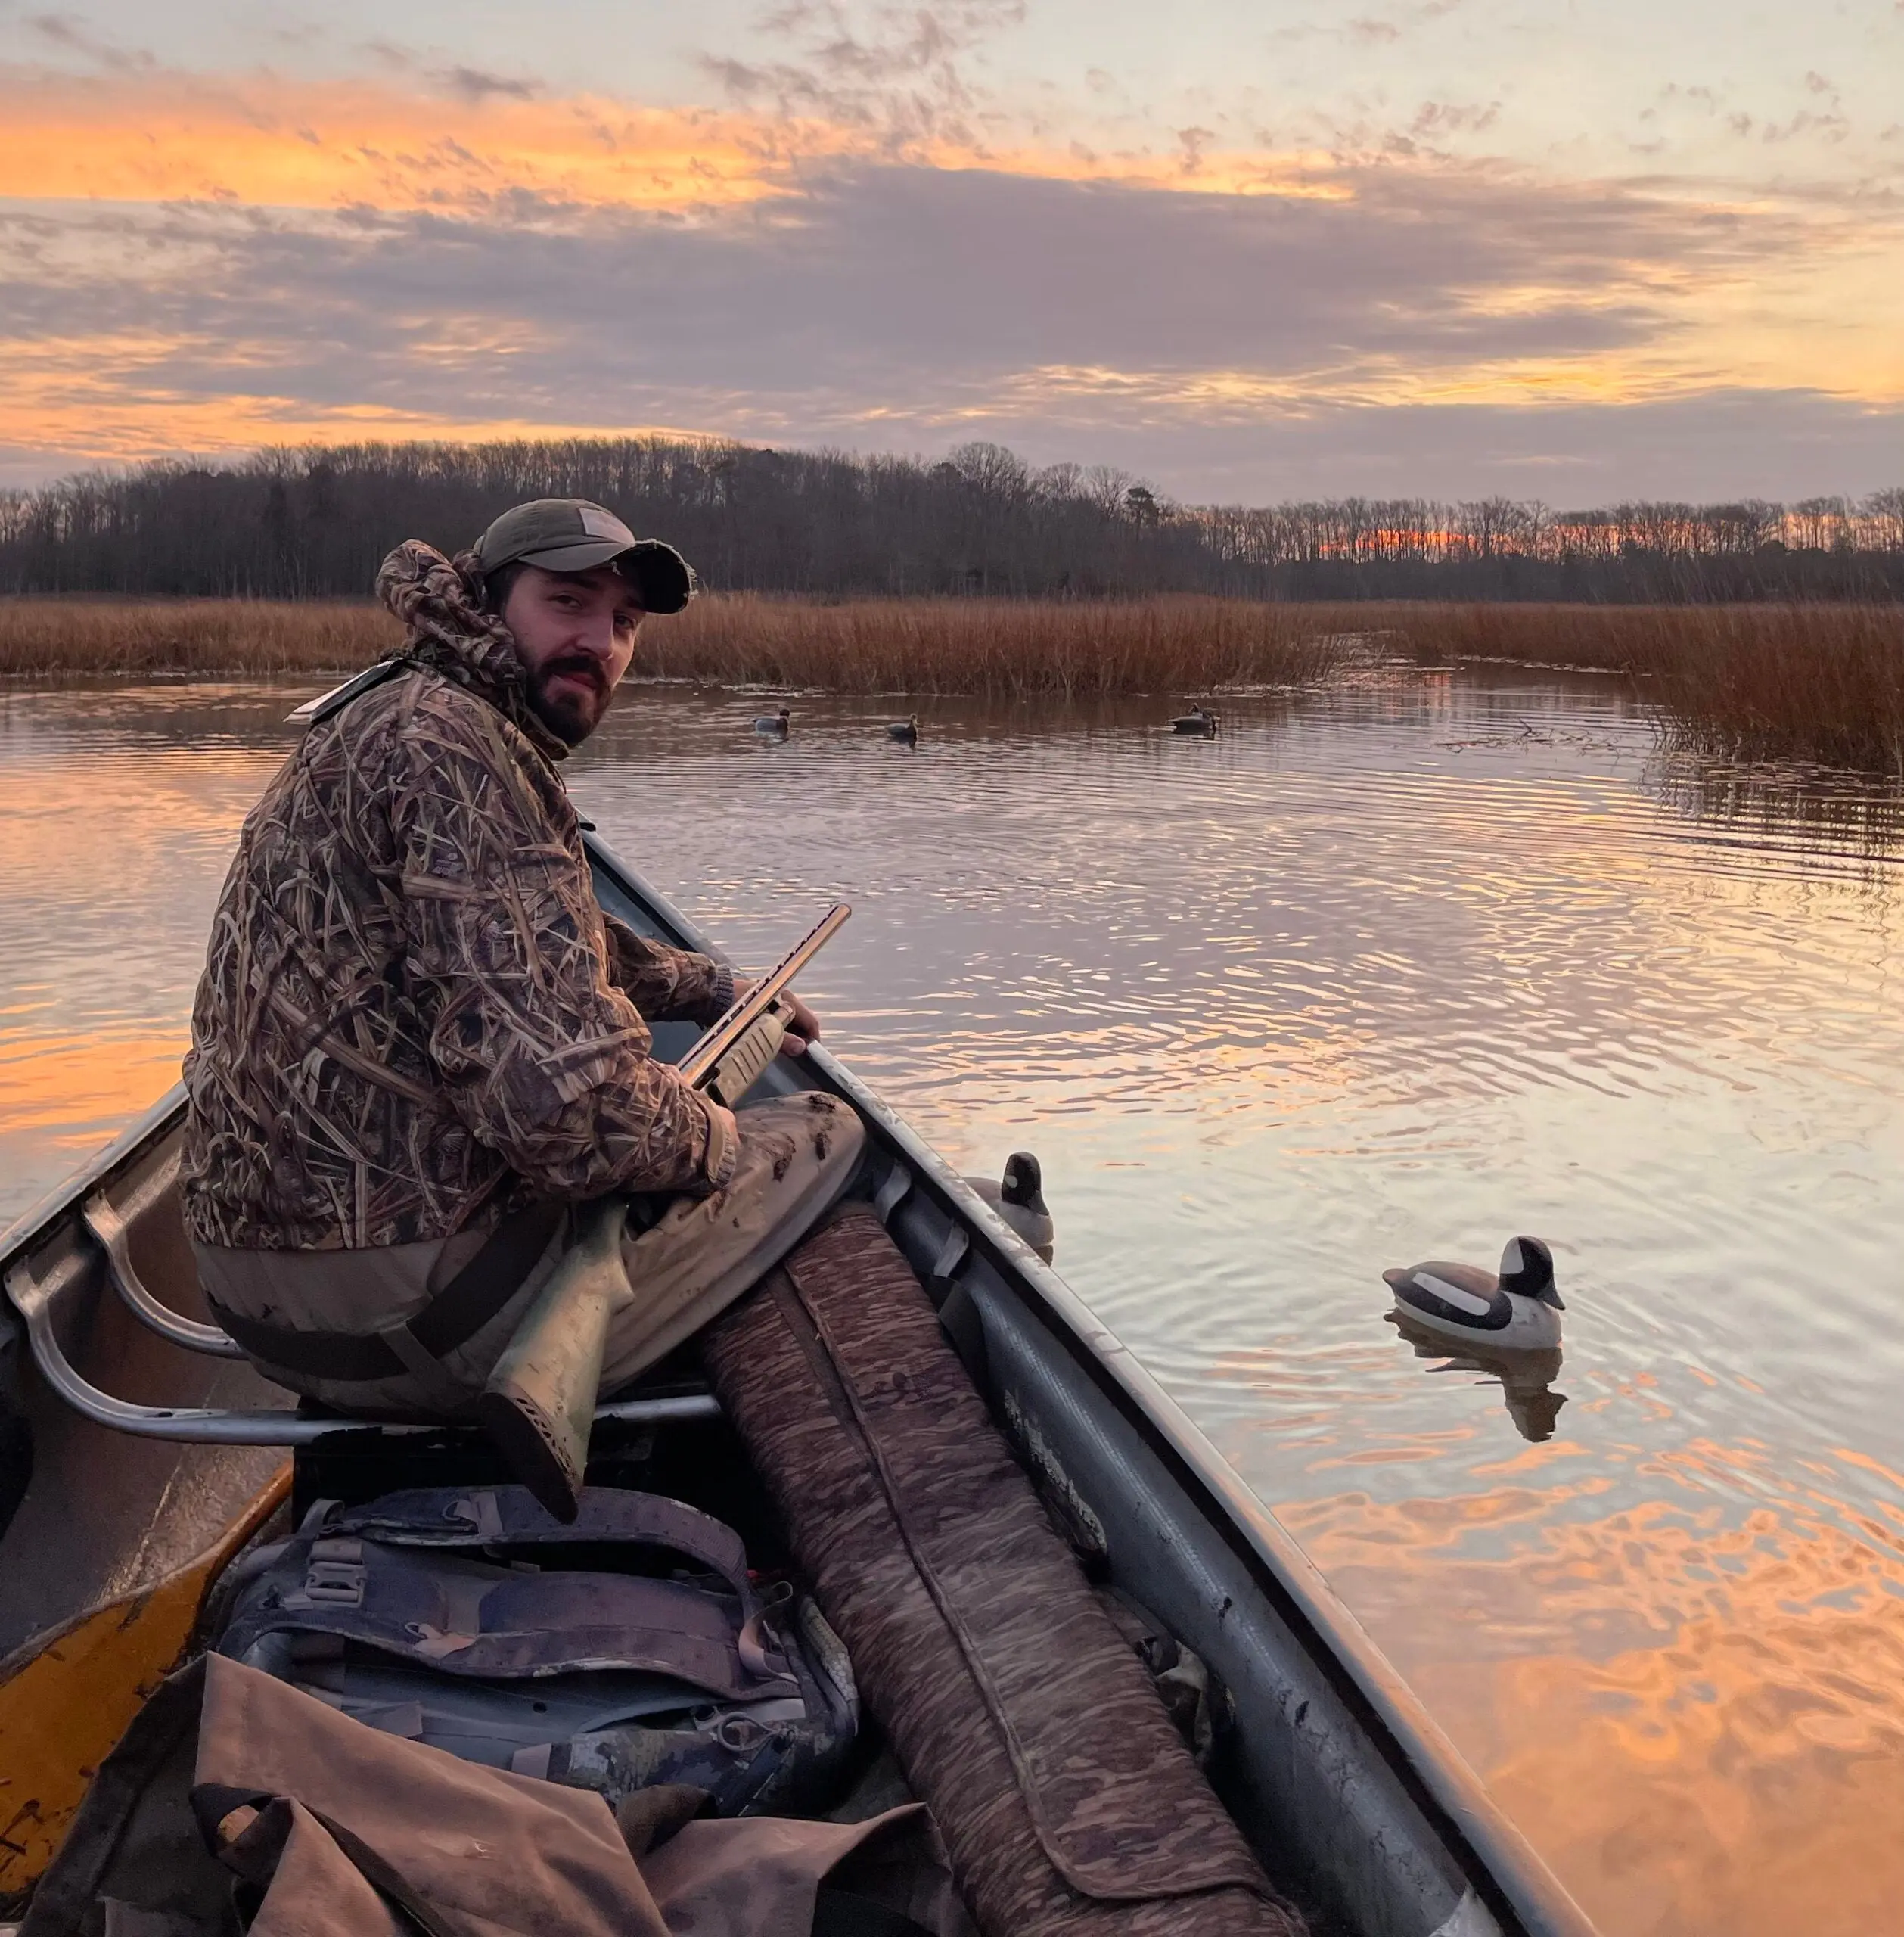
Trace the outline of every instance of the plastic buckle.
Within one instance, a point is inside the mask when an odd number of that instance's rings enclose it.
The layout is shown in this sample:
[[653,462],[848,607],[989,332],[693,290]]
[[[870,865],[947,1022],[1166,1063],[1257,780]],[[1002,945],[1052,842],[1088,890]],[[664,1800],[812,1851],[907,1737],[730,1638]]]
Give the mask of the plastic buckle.
[[367,1572],[362,1559],[362,1542],[356,1539],[336,1538],[315,1541],[310,1550],[303,1586],[304,1593],[313,1603],[361,1606],[364,1597]]

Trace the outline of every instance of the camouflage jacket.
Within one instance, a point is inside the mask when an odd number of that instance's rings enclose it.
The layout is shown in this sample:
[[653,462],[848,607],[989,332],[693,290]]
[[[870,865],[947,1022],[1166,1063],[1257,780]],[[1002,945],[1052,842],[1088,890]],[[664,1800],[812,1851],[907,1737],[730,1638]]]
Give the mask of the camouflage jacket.
[[574,812],[554,766],[567,750],[529,708],[524,673],[507,629],[480,609],[467,566],[412,542],[390,555],[377,589],[408,629],[399,671],[310,729],[247,817],[216,913],[184,1070],[189,1101],[182,1176],[187,1229],[201,1242],[246,1248],[353,1248],[441,1238],[537,1195],[579,1200],[614,1190],[704,1190],[726,1183],[737,1153],[729,1121],[653,1056],[647,1018],[710,1020],[731,1000],[732,975],[707,959],[643,939],[598,907]]

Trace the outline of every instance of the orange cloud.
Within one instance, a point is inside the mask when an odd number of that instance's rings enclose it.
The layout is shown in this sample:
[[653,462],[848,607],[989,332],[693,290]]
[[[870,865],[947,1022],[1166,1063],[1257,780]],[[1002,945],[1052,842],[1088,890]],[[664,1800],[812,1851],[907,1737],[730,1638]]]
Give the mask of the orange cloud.
[[794,163],[875,156],[943,168],[980,167],[1042,179],[1093,180],[1203,193],[1324,200],[1352,199],[1337,163],[1323,154],[1093,152],[1074,148],[990,149],[938,140],[907,144],[902,154],[869,130],[824,121],[704,108],[656,109],[598,98],[492,98],[475,104],[368,82],[298,82],[269,74],[220,80],[165,71],[86,79],[0,67],[0,197],[26,200],[191,201],[288,208],[470,210],[525,194],[558,204],[656,210],[728,207],[788,192]]
[[849,144],[838,132],[817,123],[773,128],[754,118],[712,110],[643,108],[595,99],[490,101],[473,105],[362,82],[295,83],[268,76],[216,82],[174,74],[80,82],[14,71],[0,75],[0,196],[28,200],[205,201],[278,207],[471,210],[514,194],[586,206],[667,208],[747,202],[770,193],[787,153],[837,153]]

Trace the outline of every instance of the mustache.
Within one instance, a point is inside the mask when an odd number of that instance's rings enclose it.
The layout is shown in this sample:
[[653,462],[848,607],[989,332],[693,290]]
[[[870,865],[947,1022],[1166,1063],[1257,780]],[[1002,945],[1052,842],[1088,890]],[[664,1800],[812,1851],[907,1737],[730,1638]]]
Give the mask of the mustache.
[[537,684],[545,687],[559,677],[572,677],[587,682],[599,694],[605,694],[608,689],[608,682],[598,661],[584,654],[564,655],[545,663],[538,674]]

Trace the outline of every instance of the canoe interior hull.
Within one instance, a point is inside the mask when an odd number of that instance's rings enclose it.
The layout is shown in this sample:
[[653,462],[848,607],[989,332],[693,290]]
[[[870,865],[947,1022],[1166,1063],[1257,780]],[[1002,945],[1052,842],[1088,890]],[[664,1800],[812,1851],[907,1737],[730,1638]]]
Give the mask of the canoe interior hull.
[[[1319,1929],[1365,1937],[1587,1936],[1591,1926],[1488,1808],[1471,1777],[1419,1719],[1272,1522],[1068,1291],[896,1117],[823,1052],[774,1066],[763,1089],[816,1084],[846,1095],[868,1121],[870,1157],[862,1189],[933,1298],[969,1373],[1088,1567],[1154,1611],[1221,1679],[1235,1708],[1211,1780],[1276,1882],[1317,1917]],[[32,1836],[0,1836],[0,1893],[17,1897],[44,1865],[98,1756],[100,1717],[135,1702],[180,1652],[175,1603],[202,1591],[242,1531],[287,1485],[281,1448],[167,1444],[111,1432],[71,1412],[40,1377],[15,1321],[3,1351],[10,1396],[0,1422],[0,1817],[34,1804]],[[113,1394],[154,1405],[261,1407],[291,1402],[244,1364],[184,1352],[141,1325],[115,1295],[82,1215],[88,1194],[104,1189],[128,1222],[138,1271],[163,1302],[187,1317],[206,1318],[180,1223],[175,1174],[181,1109],[175,1095],[63,1198],[0,1241],[0,1268],[30,1267],[52,1284],[58,1338],[85,1376]],[[639,1459],[648,1485],[677,1457],[699,1503],[748,1533],[765,1500],[730,1431],[718,1422],[598,1441],[597,1456]],[[145,1630],[145,1646],[64,1662],[57,1637],[107,1603],[127,1609],[170,1583],[172,1627]],[[374,1490],[388,1449],[356,1434],[299,1454],[295,1506],[327,1493]],[[601,901],[637,928],[703,947],[707,942],[607,853],[595,850]],[[470,1443],[451,1434],[432,1455],[464,1475]],[[664,1025],[657,1050],[679,1056],[694,1031]],[[412,1447],[412,1470],[387,1484],[434,1484]],[[15,1427],[32,1454],[5,1460],[5,1433]]]

